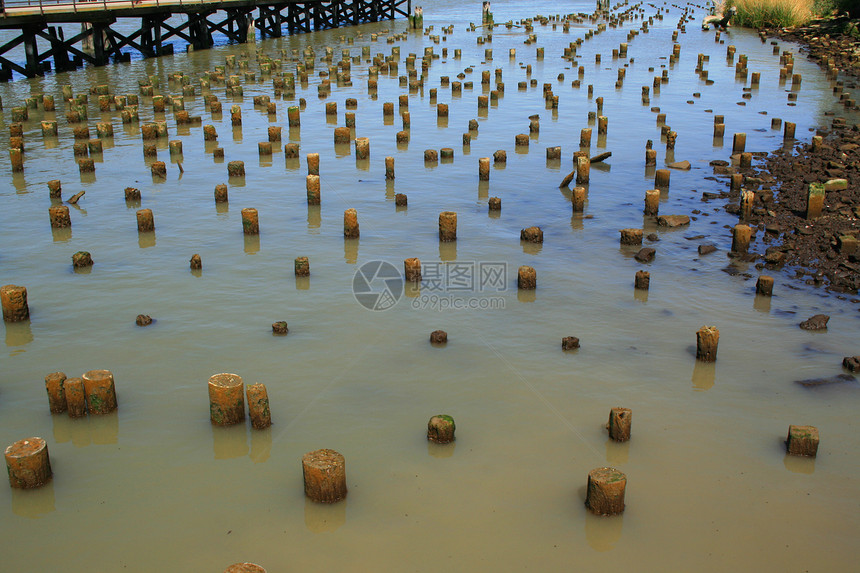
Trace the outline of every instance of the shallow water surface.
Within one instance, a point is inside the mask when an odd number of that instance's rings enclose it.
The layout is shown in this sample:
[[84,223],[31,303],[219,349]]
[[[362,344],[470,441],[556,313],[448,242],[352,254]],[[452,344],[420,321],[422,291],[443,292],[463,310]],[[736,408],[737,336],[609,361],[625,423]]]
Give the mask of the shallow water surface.
[[[857,382],[805,388],[797,380],[836,376],[860,335],[856,302],[800,285],[778,271],[772,300],[755,296],[756,266],[739,263],[735,277],[725,272],[735,219],[701,194],[726,189],[707,163],[730,157],[733,132],[747,133],[747,151],[768,151],[783,145],[782,131],[770,129],[772,117],[796,123],[799,142],[842,112],[823,73],[786,43],[804,80],[793,107],[779,78],[779,56],[752,32],[732,29],[720,43],[699,28],[700,10],[679,37],[681,59],[668,63],[680,10],[667,4],[649,31],[627,41],[640,19],[598,34],[578,48],[577,66],[561,58],[564,48],[597,24],[534,26],[538,43],[526,46],[524,28],[498,26],[481,46],[467,24],[480,18],[480,7],[445,1],[425,7],[425,25],[441,42],[416,32],[390,44],[385,39],[407,27],[402,19],[1,84],[4,134],[13,108],[34,92],[55,94],[57,113],[32,110],[25,128],[26,162],[21,175],[0,164],[0,282],[27,286],[32,321],[6,325],[0,384],[0,444],[38,435],[47,439],[55,479],[37,492],[0,488],[0,533],[7,544],[2,570],[101,571],[218,571],[237,561],[254,561],[275,572],[312,567],[321,570],[537,570],[631,568],[635,570],[835,570],[855,562],[854,535],[858,527]],[[147,74],[161,78],[160,94],[182,93],[167,76],[182,71],[194,80],[230,56],[247,56],[257,81],[244,83],[244,98],[229,98],[223,85],[212,87],[225,112],[212,118],[200,93],[185,98],[186,110],[216,127],[226,160],[217,162],[199,127],[176,126],[172,114],[154,115],[150,98],[140,97],[140,121],[167,120],[170,140],[183,141],[182,159],[169,156],[166,140],[158,140],[158,159],[167,162],[167,180],[152,179],[137,125],[122,125],[119,112],[100,112],[91,95],[88,125],[110,120],[115,130],[90,178],[79,175],[59,90],[69,82],[77,94],[104,83],[116,94],[134,93]],[[400,46],[400,75],[407,55],[435,51],[423,90],[412,93],[393,76],[380,74],[377,94],[367,94],[368,63],[352,64],[352,84],[317,97],[325,46],[357,56],[368,44],[373,55]],[[120,409],[113,415],[75,420],[49,413],[42,378],[57,369],[75,377],[97,367],[113,371]],[[267,385],[274,425],[268,430],[211,427],[207,411],[207,379],[222,371]],[[315,49],[316,69],[295,97],[307,99],[300,129],[287,129],[287,107],[297,102],[278,98],[276,118],[253,106],[253,95],[272,95],[272,82],[256,70],[255,51],[284,60],[283,71],[294,71],[291,53]],[[369,261],[388,261],[399,270],[408,256],[422,259],[426,280],[385,311],[368,311],[353,296],[355,271]],[[304,500],[300,456],[323,446],[345,454],[349,494],[345,502],[324,507]],[[645,191],[654,185],[643,159],[650,138],[659,162],[689,160],[692,170],[671,172],[671,187],[661,195],[661,214],[696,214],[689,228],[662,230],[641,215]],[[608,464],[627,474],[627,511],[614,518],[593,517],[583,508],[587,472]],[[590,155],[611,150],[611,160],[592,167],[585,214],[572,214],[569,189],[559,189],[584,126],[594,128]],[[87,193],[71,210],[72,232],[50,231],[46,181],[62,179],[64,200],[81,189]],[[492,3],[496,21],[593,9],[591,3]],[[333,129],[343,124],[346,98],[357,98],[355,137],[370,138],[371,159],[357,162],[352,146],[334,148]],[[789,424],[814,424],[822,435],[817,459],[788,458],[783,443]],[[656,260],[643,266],[619,240],[619,229],[632,227],[659,234]],[[425,422],[438,412],[456,419],[457,442],[443,447],[425,441]],[[610,443],[604,427],[612,406],[633,408],[632,441]],[[483,114],[477,107],[482,70],[502,70],[505,94]],[[695,362],[695,330],[706,324],[721,329],[716,364]],[[725,51],[732,43],[762,77],[748,100]],[[322,206],[306,206],[305,153],[321,155]],[[381,107],[409,93],[410,142],[397,145],[400,117],[385,122]],[[457,243],[439,243],[437,224],[442,210],[458,213]],[[678,136],[675,154],[667,153],[652,107],[659,107]],[[507,165],[493,165],[488,182],[478,181],[478,159],[506,149]],[[826,333],[803,332],[796,324],[820,311],[832,316]],[[257,155],[269,125],[285,127],[271,159]],[[260,237],[242,236],[241,208],[259,209]],[[537,269],[537,290],[517,292],[516,271],[523,264]],[[361,239],[344,240],[341,214],[357,208]],[[610,127],[603,138],[587,117],[602,96]],[[135,210],[153,209],[155,235],[137,234]],[[526,150],[513,145],[535,113],[541,127]],[[454,161],[424,164],[423,150],[452,147]],[[640,91],[665,69],[670,79],[643,105]],[[88,250],[96,262],[90,272],[74,272],[70,256]],[[537,225],[545,232],[542,246],[519,242],[519,230]],[[633,291],[633,275],[643,267],[652,274],[649,293]],[[57,117],[60,138],[43,141],[39,121]],[[451,107],[447,123],[437,119],[429,88]],[[461,96],[439,83],[469,69]],[[247,176],[228,181],[226,162],[244,160]],[[713,114],[725,114],[726,134],[721,142],[712,138]],[[293,259],[309,256],[311,277],[295,278]],[[694,73],[698,53],[706,54],[711,86]],[[213,187],[228,182],[230,205],[215,206]],[[430,346],[428,336],[436,328],[449,332],[446,347]],[[283,144],[300,142],[302,160],[285,160]],[[123,188],[140,188],[141,206],[125,204]],[[560,97],[558,110],[546,109],[543,84]],[[581,349],[562,353],[560,339],[579,336]],[[396,180],[385,181],[384,157],[395,157]],[[242,108],[242,129],[230,126],[230,105]],[[461,137],[474,117],[480,125],[465,148]],[[546,161],[545,147],[562,146],[562,161]],[[703,241],[716,243],[718,252],[700,257],[696,249]],[[288,320],[288,336],[273,336],[270,324]],[[629,42],[628,59],[611,57],[620,42]],[[140,312],[156,319],[145,329],[133,324]],[[202,255],[202,273],[188,270],[194,252]],[[501,213],[488,214],[487,200],[501,197]],[[324,114],[329,101],[339,104],[336,122]],[[408,208],[394,207],[395,193],[408,194]],[[622,88],[614,87],[621,67],[627,70]],[[570,86],[583,65],[581,87]]]

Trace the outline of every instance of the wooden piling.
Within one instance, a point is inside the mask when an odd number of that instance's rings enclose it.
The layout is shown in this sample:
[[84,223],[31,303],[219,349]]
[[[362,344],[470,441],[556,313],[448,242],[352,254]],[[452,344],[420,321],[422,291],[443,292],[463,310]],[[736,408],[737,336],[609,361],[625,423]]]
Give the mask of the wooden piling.
[[200,254],[193,254],[190,260],[190,270],[202,270],[202,260]]
[[579,156],[576,160],[576,183],[580,185],[583,184],[588,184],[590,179],[590,159],[586,156]]
[[114,379],[112,372],[108,370],[92,370],[83,374],[82,378],[87,405],[87,408],[90,414],[100,415],[107,414],[117,409],[117,402]]
[[422,279],[421,264],[420,259],[412,257],[414,258],[408,258],[404,260],[404,273],[405,281],[420,283]]
[[749,226],[742,224],[737,224],[732,229],[732,244],[731,251],[737,253],[747,253],[751,237],[751,229]]
[[518,268],[518,288],[524,290],[532,290],[536,288],[536,270],[532,267],[523,265]]
[[432,416],[428,422],[427,439],[430,441],[441,444],[446,444],[455,440],[455,423],[453,417],[443,414]]
[[242,379],[239,375],[227,373],[214,374],[209,378],[208,387],[210,406],[210,420],[213,425],[227,426],[242,422],[245,418],[243,383]]
[[294,261],[294,270],[295,276],[300,277],[305,277],[309,276],[310,272],[309,262],[309,258],[305,256],[299,256]]
[[490,158],[485,157],[483,158],[479,158],[479,180],[484,181],[489,180],[490,176]]
[[788,454],[793,455],[815,457],[819,446],[819,433],[817,427],[808,425],[804,426],[790,424],[786,441],[786,445]]
[[246,235],[258,235],[259,233],[258,211],[254,208],[244,208],[241,210],[241,214],[243,233]]
[[306,183],[307,201],[308,205],[319,205],[321,201],[320,184],[320,179],[319,175],[308,175],[306,178]]
[[697,347],[696,358],[703,362],[713,362],[716,360],[719,337],[719,330],[713,326],[703,326],[696,332],[697,340]]
[[64,388],[64,384],[67,377],[63,372],[56,372],[46,375],[45,380],[46,392],[48,396],[49,404],[49,409],[51,413],[61,413],[67,411],[67,406]]
[[[308,175],[320,176],[320,157],[319,153],[308,153],[306,156],[306,161],[307,165]],[[347,136],[345,143],[348,143],[349,138]]]
[[216,203],[228,203],[228,186],[225,184],[217,184],[214,189],[214,199]]
[[385,176],[386,180],[391,180],[395,179],[395,171],[394,167],[395,161],[393,156],[387,156],[385,159]]
[[572,212],[583,212],[585,204],[586,196],[586,188],[577,186],[573,189],[572,194]]
[[10,486],[17,489],[26,489],[37,488],[47,483],[52,478],[52,473],[46,441],[39,437],[32,437],[27,439],[17,441],[5,449],[5,458]]
[[814,219],[821,216],[824,204],[825,196],[825,185],[818,183],[810,183],[808,186],[807,199],[806,218],[809,220]]
[[345,473],[345,458],[339,453],[330,449],[321,449],[305,454],[302,458],[302,463],[305,495],[313,501],[325,503],[331,503],[339,501],[345,498],[347,494],[347,487]]
[[439,238],[441,242],[446,242],[455,241],[457,238],[457,212],[446,211],[439,214]]
[[365,137],[355,138],[355,146],[356,160],[364,160],[369,159],[370,151],[370,145],[369,138]]
[[735,133],[733,139],[733,143],[732,154],[739,154],[745,152],[746,134],[744,133]]
[[624,442],[630,439],[632,420],[632,410],[628,408],[618,407],[613,407],[610,412],[607,427],[610,439],[617,442]]
[[620,229],[620,244],[625,245],[641,245],[643,240],[643,229],[628,228],[628,229]]
[[251,424],[254,429],[264,429],[271,426],[271,417],[267,390],[264,384],[260,383],[256,383],[248,386],[246,391],[249,411],[249,416],[251,420]]
[[645,194],[645,201],[644,214],[650,216],[654,216],[658,215],[659,207],[660,191],[657,189],[647,190]]
[[150,232],[155,231],[153,213],[151,209],[141,209],[136,212],[137,226],[139,232]]
[[624,500],[627,480],[625,474],[614,468],[605,467],[595,469],[589,472],[588,477],[586,499],[585,505],[592,513],[600,515],[616,515],[622,513],[625,507]]
[[73,418],[81,417],[86,415],[86,395],[82,378],[75,377],[71,378],[67,378],[64,382],[63,388],[69,416]]
[[359,224],[357,220],[357,212],[355,208],[351,208],[344,211],[343,233],[345,238],[350,239],[359,238],[360,234],[359,228]]
[[649,290],[650,286],[650,274],[648,271],[640,270],[635,273],[634,284],[634,288],[640,290]]
[[760,275],[757,280],[756,287],[756,294],[764,296],[772,296],[774,283],[774,278],[769,276],[764,275]]
[[9,284],[0,287],[0,305],[2,309],[3,318],[5,322],[21,322],[29,320],[29,311],[26,287]]
[[57,206],[53,206],[49,208],[49,216],[52,229],[53,228],[66,228],[71,227],[71,223],[69,207],[65,205],[59,205]]
[[655,177],[654,184],[656,188],[668,188],[670,184],[670,169],[658,169],[655,173]]

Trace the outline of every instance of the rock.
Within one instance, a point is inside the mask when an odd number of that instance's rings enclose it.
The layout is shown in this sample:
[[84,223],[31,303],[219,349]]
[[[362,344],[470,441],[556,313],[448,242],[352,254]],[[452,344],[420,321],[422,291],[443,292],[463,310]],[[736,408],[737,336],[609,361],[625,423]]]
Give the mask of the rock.
[[657,222],[658,226],[670,227],[671,228],[687,225],[691,222],[689,216],[683,215],[661,215],[657,217]]
[[[827,378],[817,378],[801,380],[796,380],[795,383],[808,388],[812,388],[831,385],[856,382],[856,377],[846,374],[840,374]],[[860,357],[849,357],[855,359],[860,358]],[[845,358],[844,360],[849,360],[849,358]],[[858,366],[860,366],[860,362],[858,362]]]
[[655,242],[660,240],[658,235],[655,233],[650,233],[646,238],[648,241]]
[[141,314],[136,317],[135,322],[137,326],[141,326],[142,327],[150,325],[154,320],[148,315]]
[[689,161],[683,160],[685,161],[675,162],[667,164],[667,167],[671,169],[686,170],[691,170],[691,165]]
[[830,318],[828,315],[822,314],[817,314],[800,323],[799,325],[801,329],[814,331],[827,329],[827,324]]
[[703,244],[698,246],[698,251],[699,255],[706,255],[714,252],[718,249],[715,245],[711,244]]
[[644,263],[651,262],[655,258],[656,250],[650,247],[644,247],[633,257],[638,261]]
[[825,192],[846,190],[848,187],[848,183],[846,179],[832,179],[824,183]]
[[580,343],[579,338],[572,336],[562,338],[562,349],[565,350],[577,349],[580,348]]
[[860,371],[860,356],[854,356],[850,357],[844,357],[842,364],[844,368],[852,372]]

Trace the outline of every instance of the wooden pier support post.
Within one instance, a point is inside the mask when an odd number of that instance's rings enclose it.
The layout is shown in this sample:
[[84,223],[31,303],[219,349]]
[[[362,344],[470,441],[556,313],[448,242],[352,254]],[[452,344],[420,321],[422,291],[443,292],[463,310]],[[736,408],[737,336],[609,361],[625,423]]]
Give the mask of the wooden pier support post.
[[260,383],[256,383],[248,386],[246,391],[249,411],[252,427],[255,429],[264,429],[271,426],[271,417],[267,390],[264,384]]
[[572,212],[583,212],[586,198],[586,188],[577,186],[573,189],[572,194]]
[[763,296],[772,296],[773,292],[774,278],[769,276],[764,275],[760,275],[757,280],[756,287],[756,294],[759,294]]
[[64,383],[67,377],[63,372],[54,372],[45,376],[45,384],[49,402],[49,409],[51,413],[61,413],[67,411],[67,404],[64,389]]
[[347,494],[347,487],[345,473],[345,458],[339,453],[330,449],[321,449],[305,454],[302,458],[302,463],[305,495],[313,501],[325,503],[331,503],[339,501],[345,498]]
[[819,434],[818,429],[814,426],[808,426],[790,425],[786,442],[787,450],[788,454],[793,455],[815,457],[819,446]]
[[210,419],[212,424],[223,426],[233,425],[245,420],[243,381],[239,375],[227,373],[213,374],[209,379],[208,386],[210,406]]
[[27,291],[26,287],[9,284],[0,288],[0,305],[2,305],[2,311],[4,322],[21,322],[29,319],[29,310],[27,298]]
[[457,212],[446,211],[439,214],[439,237],[440,241],[445,242],[456,241],[457,237]]
[[645,202],[644,213],[645,215],[654,216],[658,215],[659,207],[660,191],[656,189],[646,191],[645,196]]
[[68,378],[64,381],[64,394],[66,401],[69,417],[74,418],[82,417],[86,415],[86,395],[82,378],[76,377]]
[[746,253],[748,252],[751,235],[751,229],[748,225],[738,224],[733,227],[732,232],[732,244],[731,251],[737,253]]
[[668,188],[670,184],[670,169],[658,169],[655,173],[655,178],[654,182],[656,188]]
[[592,513],[600,515],[616,515],[622,513],[625,507],[624,500],[627,480],[625,474],[614,468],[605,467],[595,469],[589,472],[588,477],[586,500],[585,505]]
[[825,197],[825,185],[818,183],[810,183],[808,187],[806,216],[807,220],[815,219],[821,215],[823,209]]
[[431,417],[428,423],[427,436],[428,440],[436,443],[445,444],[452,442],[455,438],[455,423],[453,418],[448,415],[441,414]]
[[49,215],[52,228],[66,228],[71,227],[71,222],[69,210],[69,207],[65,205],[59,205],[57,206],[53,206],[49,208]]
[[648,271],[640,270],[635,273],[634,284],[634,289],[645,290],[649,290],[650,286],[650,274]]
[[343,228],[344,238],[351,239],[359,238],[360,235],[359,224],[357,220],[357,212],[355,208],[345,209],[344,213]]
[[391,180],[395,179],[394,160],[394,156],[387,156],[385,159],[385,176],[386,180]]
[[420,283],[422,279],[421,264],[420,259],[412,257],[414,258],[408,258],[404,260],[404,277],[406,282],[416,282]]
[[607,427],[610,439],[619,442],[627,441],[630,439],[632,420],[632,410],[628,408],[618,407],[613,407],[610,412]]
[[534,290],[536,287],[536,270],[532,267],[523,265],[518,268],[518,288],[524,290]]
[[108,370],[92,370],[83,374],[82,378],[87,405],[87,408],[90,414],[100,415],[107,414],[113,411],[117,408],[117,402],[114,379],[112,372]]
[[483,158],[479,158],[479,180],[484,181],[488,181],[490,177],[490,160],[487,156]]
[[306,277],[310,275],[309,258],[305,256],[300,256],[302,257],[297,257],[294,261],[294,270],[295,276],[300,277]]
[[241,214],[243,233],[246,235],[258,235],[259,233],[258,211],[254,208],[242,208]]
[[154,231],[154,221],[153,214],[151,209],[140,209],[136,213],[138,232],[150,232]]
[[713,326],[703,326],[696,332],[697,340],[697,347],[696,358],[703,362],[713,362],[716,360],[719,337],[719,330]]
[[27,489],[36,488],[46,484],[52,478],[52,473],[46,441],[39,437],[32,437],[27,439],[17,441],[5,449],[5,458],[10,486],[17,489]]
[[308,205],[320,205],[321,200],[320,187],[320,179],[319,175],[308,175],[306,178],[306,183],[307,201]]
[[732,155],[743,153],[745,151],[746,135],[745,133],[735,133],[733,139],[733,144]]

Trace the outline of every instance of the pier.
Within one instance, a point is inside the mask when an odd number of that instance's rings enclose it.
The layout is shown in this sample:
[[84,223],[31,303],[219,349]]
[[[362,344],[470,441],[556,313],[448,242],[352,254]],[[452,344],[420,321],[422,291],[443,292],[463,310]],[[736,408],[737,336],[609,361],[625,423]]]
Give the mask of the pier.
[[[172,39],[180,39],[196,50],[209,48],[214,44],[213,35],[222,34],[229,42],[242,43],[255,38],[257,29],[263,38],[282,36],[285,30],[288,34],[308,32],[408,16],[411,10],[411,0],[109,0],[82,2],[63,0],[5,0],[0,17],[0,29],[17,31],[17,36],[0,47],[0,81],[10,81],[16,72],[26,77],[36,77],[52,70],[63,71],[79,67],[86,63],[101,67],[111,61],[129,61],[134,51],[146,58],[173,53]],[[66,39],[61,24],[81,24],[81,32]],[[26,61],[17,62],[10,59],[9,52],[23,45]],[[127,33],[117,31],[114,26],[119,20],[135,22]],[[185,20],[179,24],[167,22],[176,15],[186,15]]]

